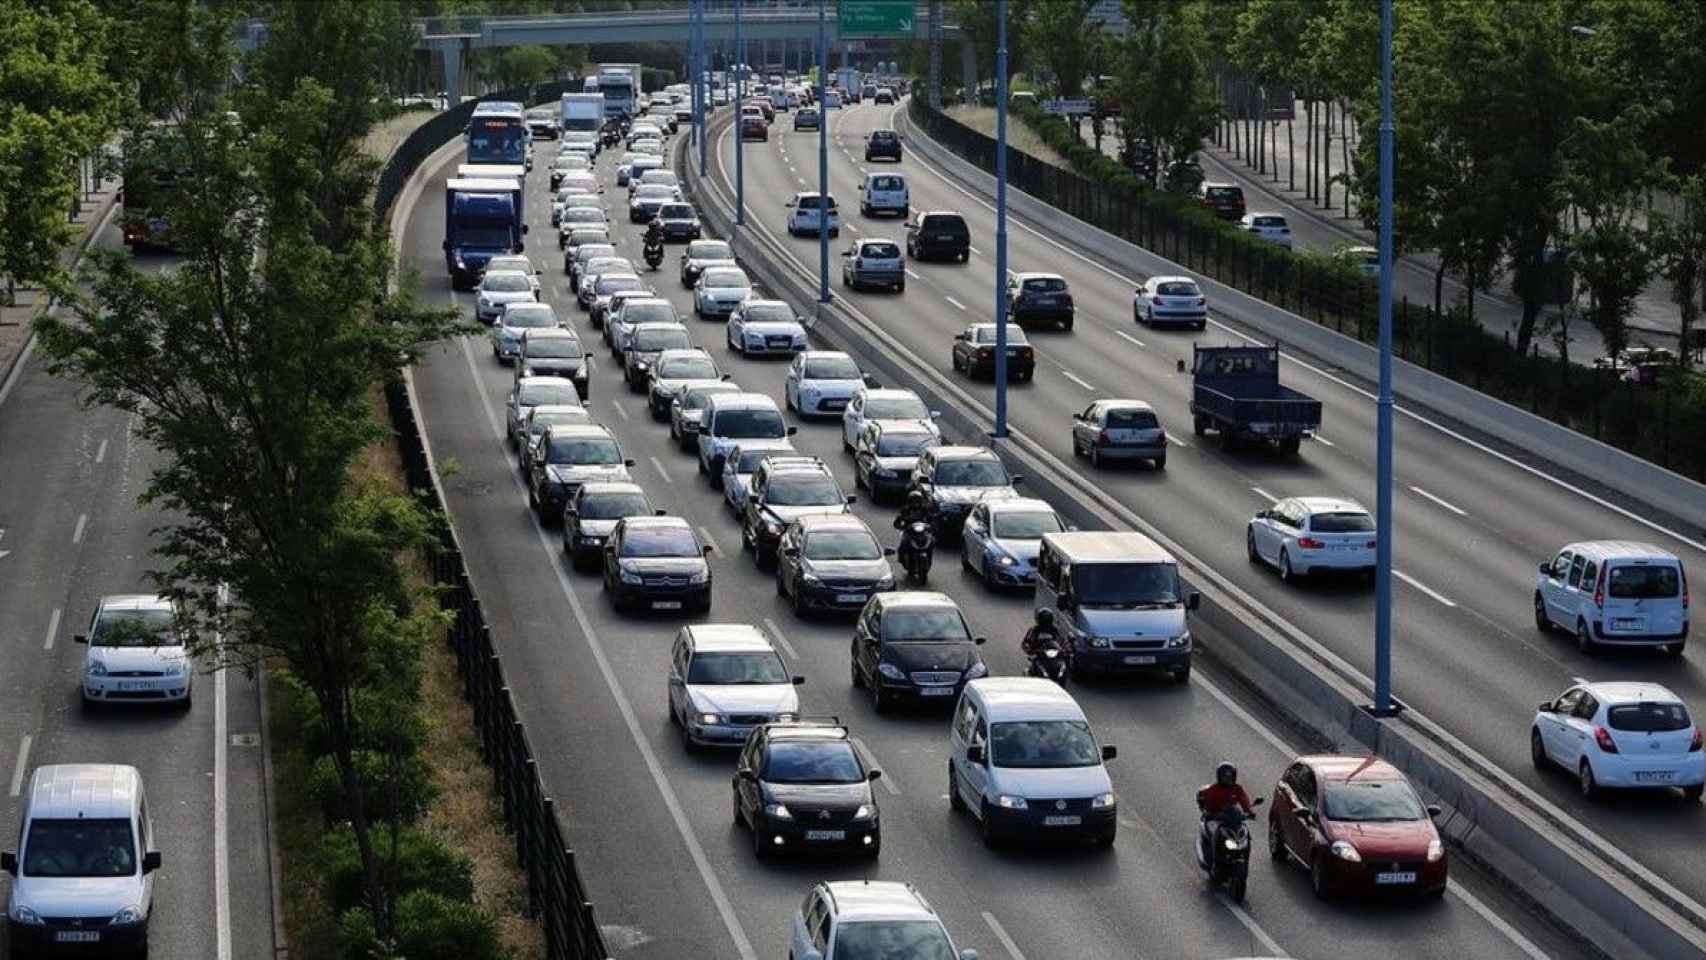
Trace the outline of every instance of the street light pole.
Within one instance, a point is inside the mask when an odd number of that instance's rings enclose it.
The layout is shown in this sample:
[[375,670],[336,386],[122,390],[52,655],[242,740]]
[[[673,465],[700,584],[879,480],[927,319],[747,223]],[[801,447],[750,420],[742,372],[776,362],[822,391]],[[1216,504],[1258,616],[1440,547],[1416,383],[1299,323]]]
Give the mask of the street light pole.
[[736,60],[736,95],[734,101],[736,144],[736,200],[735,223],[737,227],[744,225],[744,182],[742,114],[745,98],[745,81],[747,70],[747,52],[744,38],[742,15],[743,0],[734,0]]
[[695,111],[696,133],[699,156],[699,177],[706,177],[708,149],[707,136],[707,117],[711,104],[710,90],[706,75],[708,71],[708,47],[705,37],[705,7],[707,0],[696,0],[695,35],[696,64],[693,89],[697,92],[697,106]]
[[830,303],[829,280],[829,197],[827,150],[827,118],[822,106],[825,89],[828,59],[826,24],[827,0],[819,0],[818,19],[818,67],[819,79],[817,100],[819,116],[819,164],[820,186],[818,201],[820,245],[820,280],[819,303]]
[[1007,249],[1006,205],[1007,185],[1007,15],[1007,0],[996,0],[997,30],[996,70],[997,76],[996,222],[995,309],[996,336],[994,366],[995,392],[995,422],[993,436],[998,439],[1007,437],[1007,384],[1008,374],[1006,329],[1008,310],[1006,295]]
[[1381,118],[1379,130],[1379,188],[1380,192],[1379,233],[1379,379],[1377,407],[1377,538],[1375,692],[1373,714],[1381,717],[1394,715],[1391,694],[1393,495],[1393,386],[1392,382],[1393,210],[1394,141],[1392,44],[1393,40],[1393,0],[1380,0],[1381,36]]

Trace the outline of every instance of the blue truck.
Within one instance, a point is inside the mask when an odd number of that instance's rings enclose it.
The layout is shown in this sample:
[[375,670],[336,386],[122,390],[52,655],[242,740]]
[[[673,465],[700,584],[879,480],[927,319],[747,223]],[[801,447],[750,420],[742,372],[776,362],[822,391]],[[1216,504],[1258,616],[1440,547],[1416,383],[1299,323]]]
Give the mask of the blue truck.
[[1321,402],[1280,384],[1278,346],[1245,346],[1201,347],[1193,345],[1193,391],[1190,406],[1195,434],[1202,436],[1209,428],[1217,431],[1225,448],[1232,449],[1245,440],[1273,444],[1287,454],[1298,452],[1302,439],[1319,431],[1322,414]]
[[518,182],[509,178],[475,179],[452,178],[445,182],[446,225],[443,246],[453,289],[470,289],[481,280],[486,265],[493,256],[523,252],[527,226],[524,222],[521,188]]

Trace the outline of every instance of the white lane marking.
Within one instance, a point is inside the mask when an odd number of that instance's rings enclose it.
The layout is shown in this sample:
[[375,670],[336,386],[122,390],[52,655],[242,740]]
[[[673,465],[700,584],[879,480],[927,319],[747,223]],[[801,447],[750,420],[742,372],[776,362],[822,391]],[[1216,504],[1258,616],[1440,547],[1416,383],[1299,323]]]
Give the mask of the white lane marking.
[[848,223],[844,225],[851,231],[855,233],[861,232],[859,228],[854,224]]
[[1316,434],[1311,437],[1316,442],[1318,442],[1330,448],[1335,447],[1335,444],[1319,434]]
[[1548,955],[1490,907],[1455,880],[1448,879],[1448,890],[1463,901],[1465,905],[1475,912],[1491,926],[1513,943],[1516,947],[1534,960],[1549,960]]
[[666,483],[673,484],[673,480],[669,473],[661,461],[657,457],[653,456],[648,458],[654,467],[662,477]]
[[1253,486],[1250,489],[1257,494],[1271,503],[1277,502],[1279,498],[1276,497],[1262,488]]
[[[551,567],[604,681],[671,817],[697,869],[742,960],[758,960],[758,956],[688,819],[677,795],[644,733],[631,702],[622,688],[574,588],[560,564],[552,562]],[[479,373],[468,338],[461,338],[462,351],[482,410],[501,451],[507,460],[503,430],[481,389]],[[533,525],[538,542],[547,555],[555,557],[556,549],[536,516]],[[508,470],[517,492],[524,492],[520,478]],[[426,431],[423,417],[423,436]]]
[[967,311],[968,308],[954,297],[945,295],[944,298],[947,302],[961,311]]
[[891,796],[899,796],[901,792],[899,787],[893,780],[888,767],[878,760],[875,754],[861,738],[852,738],[852,742],[857,749],[865,755],[869,766],[883,770],[883,776],[877,781],[883,785]]
[[[1541,480],[1550,483],[1650,529],[1668,536],[1706,554],[1706,545],[1628,509],[1621,507],[1555,476],[1490,447],[1399,404],[1393,404],[1396,411],[1476,450]],[[1038,231],[1010,213],[1009,221],[1088,266],[1122,282],[1138,285],[1137,281],[1090,259]],[[1375,394],[1289,353],[1281,353],[1284,358],[1343,388],[1370,400],[1378,400]],[[915,155],[914,159],[942,182],[992,212],[993,207],[933,165]],[[1229,333],[1252,343],[1262,343],[1210,315],[1209,322]]]
[[[216,960],[231,960],[228,823],[227,702],[227,674],[222,667],[214,673],[214,813],[214,866],[216,930]],[[222,584],[219,589],[219,603],[224,606],[228,589]]]
[[77,544],[81,541],[87,522],[87,515],[83,512],[77,519],[74,529],[72,540],[72,544]]
[[1412,485],[1408,488],[1415,493],[1427,499],[1459,516],[1468,516],[1467,512],[1451,503],[1417,486]]
[[720,555],[723,552],[706,526],[699,526],[697,529],[704,542],[711,547],[713,551]]
[[1217,890],[1216,895],[1221,902],[1252,935],[1263,944],[1265,954],[1272,958],[1282,958],[1290,956],[1249,914],[1242,906],[1235,902],[1222,890]]
[[619,400],[613,399],[612,404],[619,416],[624,420],[631,420],[630,415]]
[[62,613],[61,608],[54,608],[51,613],[44,643],[43,650],[52,650],[60,624]]
[[94,461],[97,464],[103,463],[108,446],[108,440],[104,439],[100,443]]
[[799,185],[804,186],[806,182],[803,177],[796,176],[796,179]]
[[1458,604],[1427,586],[1412,576],[1394,568],[1391,574],[1438,602],[1445,606],[1455,608]]
[[799,656],[787,639],[785,634],[771,618],[763,618],[763,623],[773,638],[792,659],[799,659]]
[[1012,960],[1025,960],[1024,955],[993,914],[988,911],[982,911],[981,916],[999,941],[1007,951]]
[[1182,448],[1188,448],[1189,444],[1179,438],[1169,431],[1166,435],[1168,441]]
[[1076,384],[1087,390],[1094,392],[1097,387],[1077,376],[1065,368],[1061,368],[1062,375]]
[[906,268],[905,273],[911,278],[917,280],[921,279],[920,275],[910,268]]
[[983,255],[982,251],[975,247],[968,247],[969,251],[974,255],[982,257]]
[[1119,330],[1113,331],[1119,336],[1140,348],[1146,348],[1147,344],[1137,338]]
[[33,738],[27,734],[22,736],[20,746],[10,784],[10,796],[15,797],[19,796],[22,786],[23,779]]

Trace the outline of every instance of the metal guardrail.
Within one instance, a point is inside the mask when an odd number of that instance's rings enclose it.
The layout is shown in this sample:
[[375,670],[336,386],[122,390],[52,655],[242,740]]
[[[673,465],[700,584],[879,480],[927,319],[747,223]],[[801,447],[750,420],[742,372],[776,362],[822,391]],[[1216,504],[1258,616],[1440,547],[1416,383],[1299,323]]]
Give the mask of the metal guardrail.
[[[493,788],[501,801],[506,825],[513,834],[516,856],[527,878],[530,916],[541,922],[549,960],[607,960],[610,956],[557,809],[540,777],[535,754],[505,679],[503,664],[459,548],[435,480],[419,423],[404,381],[399,377],[385,386],[388,411],[398,442],[408,487],[427,510],[439,518],[438,541],[427,559],[444,608],[454,616],[445,639],[457,658],[465,698],[472,706],[483,757],[493,772]],[[431,154],[461,133],[475,105],[472,101],[439,115],[415,130],[393,153],[379,177],[375,198],[375,213],[385,222],[401,188]],[[554,100],[568,85],[550,84],[526,90],[500,91],[487,98],[533,102]]]

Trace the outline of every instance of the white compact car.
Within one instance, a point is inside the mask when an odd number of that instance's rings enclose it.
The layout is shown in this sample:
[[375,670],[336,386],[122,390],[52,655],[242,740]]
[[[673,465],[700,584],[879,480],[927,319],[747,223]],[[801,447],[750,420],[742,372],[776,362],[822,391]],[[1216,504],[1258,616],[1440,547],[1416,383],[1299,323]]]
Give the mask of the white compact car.
[[1541,631],[1557,629],[1572,633],[1581,652],[1591,653],[1603,646],[1663,647],[1673,657],[1682,655],[1689,630],[1689,598],[1685,571],[1676,555],[1650,544],[1625,541],[1592,541],[1569,544],[1553,558],[1540,562],[1534,597],[1536,624]]
[[744,624],[701,624],[682,627],[675,638],[668,681],[670,718],[682,730],[683,744],[690,751],[701,745],[742,745],[751,731],[761,724],[795,721],[799,716],[799,700],[794,687],[804,682],[803,676],[790,676],[781,659],[764,634],[755,626]]
[[94,614],[87,633],[74,636],[77,643],[88,645],[83,660],[81,692],[85,708],[110,703],[171,703],[186,709],[191,705],[194,673],[184,639],[177,633],[172,602],[165,597],[146,595],[113,595],[102,598]]
[[894,212],[906,220],[910,211],[910,199],[909,190],[904,174],[886,172],[867,174],[861,184],[860,212],[868,217],[880,212]]
[[796,355],[784,379],[785,407],[803,416],[814,415],[838,415],[843,412],[854,393],[867,386],[872,386],[852,358],[843,352],[809,350]]
[[1194,327],[1199,330],[1205,329],[1207,316],[1206,299],[1194,279],[1178,276],[1160,276],[1148,278],[1133,294],[1133,321],[1151,326],[1174,324]]
[[713,267],[703,271],[694,287],[694,314],[700,319],[726,319],[752,292],[751,282],[743,270],[737,267]]
[[936,960],[977,960],[975,949],[957,950],[939,915],[911,884],[889,881],[834,881],[818,883],[796,910],[790,925],[788,953],[795,960],[854,960],[877,957],[903,957]]
[[1360,504],[1350,500],[1326,497],[1296,497],[1277,501],[1271,508],[1258,512],[1247,528],[1247,550],[1250,561],[1272,565],[1286,581],[1314,574],[1351,571],[1372,579],[1376,561],[1377,533],[1373,518]]
[[930,411],[917,394],[908,389],[864,387],[853,393],[842,415],[842,440],[844,450],[851,451],[856,440],[870,421],[913,421],[940,438],[940,430],[936,423],[940,411]]
[[726,346],[744,357],[769,354],[793,354],[806,349],[808,343],[806,330],[786,301],[774,300],[748,299],[741,303],[730,313],[726,328]]
[[879,238],[858,239],[843,253],[841,274],[843,286],[855,290],[874,285],[890,287],[897,292],[904,292],[906,283],[906,269],[905,258],[900,245],[890,240]]
[[1541,770],[1555,764],[1576,776],[1582,796],[1592,798],[1603,788],[1680,788],[1689,801],[1699,801],[1706,789],[1706,752],[1702,751],[1702,732],[1679,697],[1661,685],[1637,682],[1582,682],[1539,706],[1530,735],[1533,764]]
[[839,218],[837,205],[833,196],[829,196],[826,201],[816,192],[797,192],[786,204],[789,211],[786,224],[787,232],[792,236],[810,235],[815,236],[824,228],[825,220],[820,207],[827,211],[827,227],[831,237],[839,237]]
[[1259,213],[1245,213],[1240,222],[1240,228],[1259,237],[1264,240],[1290,250],[1293,245],[1292,233],[1284,216],[1276,213],[1261,212]]

